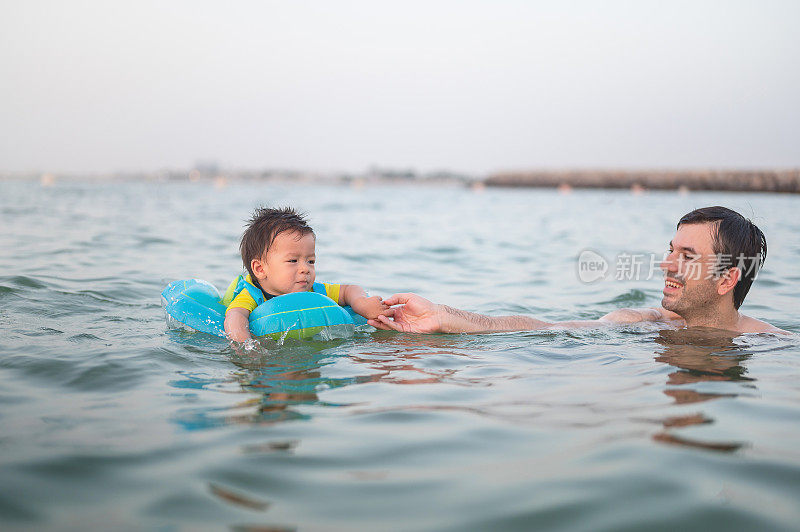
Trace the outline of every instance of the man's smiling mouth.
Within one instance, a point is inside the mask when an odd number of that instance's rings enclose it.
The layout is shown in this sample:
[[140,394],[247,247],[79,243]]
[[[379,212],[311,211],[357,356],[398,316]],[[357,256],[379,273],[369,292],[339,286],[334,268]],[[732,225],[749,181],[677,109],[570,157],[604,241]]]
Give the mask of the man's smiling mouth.
[[683,285],[677,281],[670,279],[665,279],[665,284],[667,287],[674,288],[678,289],[682,287]]

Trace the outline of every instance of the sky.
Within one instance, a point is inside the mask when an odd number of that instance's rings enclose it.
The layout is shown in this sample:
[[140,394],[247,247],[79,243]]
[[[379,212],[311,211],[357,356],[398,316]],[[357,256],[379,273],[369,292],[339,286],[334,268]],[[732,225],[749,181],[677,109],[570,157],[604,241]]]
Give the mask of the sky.
[[506,170],[601,168],[778,168],[800,167],[800,1],[784,1],[434,1],[377,2],[373,1],[27,1],[0,0],[0,172],[132,172],[191,167],[200,160],[233,169],[287,168],[320,171],[361,171],[373,165],[422,171],[450,170],[475,174]]

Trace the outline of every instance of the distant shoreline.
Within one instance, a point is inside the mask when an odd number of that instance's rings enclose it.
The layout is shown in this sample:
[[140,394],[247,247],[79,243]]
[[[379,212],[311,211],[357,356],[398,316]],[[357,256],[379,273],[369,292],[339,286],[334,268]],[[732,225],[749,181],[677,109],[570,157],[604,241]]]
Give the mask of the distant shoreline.
[[633,193],[649,190],[751,192],[800,194],[800,169],[702,170],[619,170],[604,169],[507,171],[493,173],[486,177],[446,171],[419,173],[412,170],[394,170],[373,168],[364,172],[347,173],[288,170],[168,170],[149,172],[125,172],[96,174],[40,173],[0,173],[0,181],[39,181],[44,187],[60,182],[85,181],[99,183],[126,182],[212,182],[216,187],[239,182],[269,182],[285,184],[315,184],[360,186],[371,185],[436,185],[465,186],[477,189],[488,187],[521,188],[553,188],[565,192],[575,189],[630,189]]
[[564,190],[575,188],[602,188],[609,189],[656,190],[753,192],[800,193],[800,169],[782,170],[597,170],[551,171],[545,170],[535,171],[501,172],[491,175],[482,182],[488,187],[525,187],[558,188]]

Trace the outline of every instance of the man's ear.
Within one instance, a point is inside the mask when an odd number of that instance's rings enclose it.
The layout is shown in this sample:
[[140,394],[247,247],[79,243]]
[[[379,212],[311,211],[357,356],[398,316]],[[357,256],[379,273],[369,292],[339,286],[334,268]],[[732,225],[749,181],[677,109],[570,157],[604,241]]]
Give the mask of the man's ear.
[[734,289],[741,277],[741,270],[735,266],[727,269],[720,277],[720,282],[718,285],[718,295],[724,295]]

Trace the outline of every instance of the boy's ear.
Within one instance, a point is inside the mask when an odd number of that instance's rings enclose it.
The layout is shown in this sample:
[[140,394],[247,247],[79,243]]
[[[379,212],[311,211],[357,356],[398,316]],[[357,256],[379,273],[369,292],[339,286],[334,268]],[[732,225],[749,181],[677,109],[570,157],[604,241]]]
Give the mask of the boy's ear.
[[718,286],[718,291],[719,295],[724,295],[734,289],[741,277],[741,270],[735,266],[727,269],[720,277],[721,282]]
[[266,277],[265,269],[264,264],[260,259],[252,259],[250,266],[251,270],[257,278],[262,278]]

